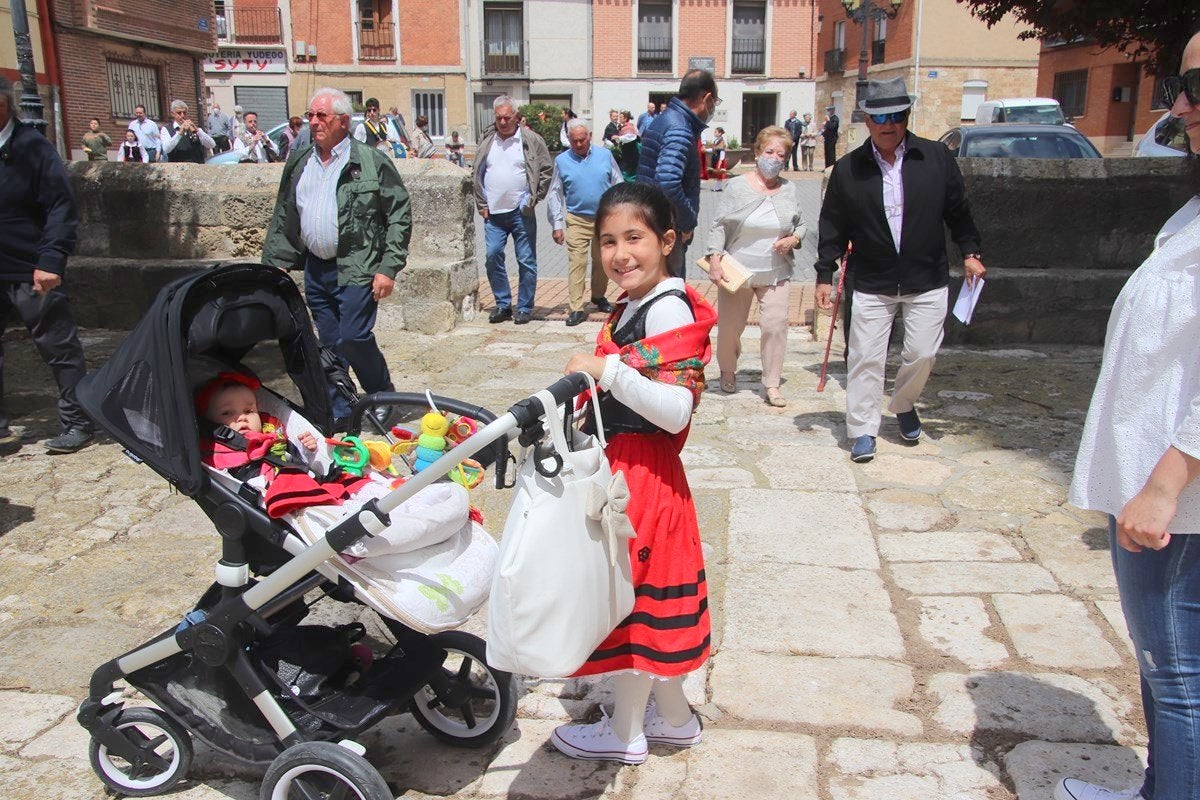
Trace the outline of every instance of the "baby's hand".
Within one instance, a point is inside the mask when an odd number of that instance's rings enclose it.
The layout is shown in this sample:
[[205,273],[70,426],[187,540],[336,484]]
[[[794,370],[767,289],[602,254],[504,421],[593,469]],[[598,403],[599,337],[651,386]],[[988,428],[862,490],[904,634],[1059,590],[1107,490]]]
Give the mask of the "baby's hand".
[[317,441],[311,432],[305,431],[298,436],[298,442],[310,451],[315,451],[317,448]]

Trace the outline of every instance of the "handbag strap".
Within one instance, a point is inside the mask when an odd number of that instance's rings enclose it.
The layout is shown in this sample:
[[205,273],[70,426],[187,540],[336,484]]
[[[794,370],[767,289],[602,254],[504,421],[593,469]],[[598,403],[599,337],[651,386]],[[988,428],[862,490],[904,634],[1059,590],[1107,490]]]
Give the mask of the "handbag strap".
[[[546,390],[542,390],[532,395],[543,406],[545,426],[549,433],[552,444],[559,455],[565,458],[571,451],[564,433],[564,420],[558,410],[558,404],[552,394]],[[582,373],[585,377],[590,390],[591,401],[596,423],[596,437],[602,448],[607,448],[607,441],[604,434],[601,413],[598,398],[598,391],[593,377],[587,373]]]

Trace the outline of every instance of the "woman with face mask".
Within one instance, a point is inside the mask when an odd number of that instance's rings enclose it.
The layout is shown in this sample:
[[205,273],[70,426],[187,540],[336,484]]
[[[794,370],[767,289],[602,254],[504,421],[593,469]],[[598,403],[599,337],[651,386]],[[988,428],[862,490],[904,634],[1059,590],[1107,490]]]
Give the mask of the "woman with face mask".
[[720,371],[720,388],[728,394],[737,391],[736,371],[741,349],[741,339],[754,299],[758,298],[762,379],[766,403],[780,408],[787,404],[779,389],[786,346],[790,284],[795,264],[795,255],[806,232],[797,184],[780,177],[794,141],[783,127],[771,126],[759,131],[754,144],[755,170],[730,180],[708,238],[708,272],[711,280],[721,286],[728,272],[734,272],[732,261],[744,268],[750,277],[735,291],[719,292],[717,357]]

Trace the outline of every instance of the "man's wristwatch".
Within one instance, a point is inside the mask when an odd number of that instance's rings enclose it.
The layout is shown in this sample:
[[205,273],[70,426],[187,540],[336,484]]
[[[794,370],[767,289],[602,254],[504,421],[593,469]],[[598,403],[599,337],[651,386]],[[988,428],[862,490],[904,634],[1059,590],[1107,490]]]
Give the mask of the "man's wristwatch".
[[975,253],[969,253],[964,255],[964,260],[969,259],[973,259],[981,261],[982,259],[982,254],[977,252]]

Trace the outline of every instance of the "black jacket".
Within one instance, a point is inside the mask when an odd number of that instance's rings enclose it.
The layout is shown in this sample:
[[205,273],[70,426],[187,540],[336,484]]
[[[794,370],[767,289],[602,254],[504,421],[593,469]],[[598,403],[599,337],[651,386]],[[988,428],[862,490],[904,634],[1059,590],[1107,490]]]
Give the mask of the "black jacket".
[[67,257],[75,250],[77,214],[65,166],[51,143],[35,129],[18,121],[9,140],[0,151],[0,282],[31,282],[34,268],[61,275],[65,273]]
[[963,179],[955,158],[943,144],[908,134],[901,174],[905,191],[900,253],[896,250],[884,212],[882,174],[874,157],[870,139],[836,162],[832,172],[819,219],[818,259],[815,265],[818,284],[830,282],[848,242],[854,243],[847,267],[853,271],[856,291],[890,295],[921,293],[946,286],[950,281],[943,223],[950,228],[951,237],[964,254],[980,251],[980,236],[972,218]]

